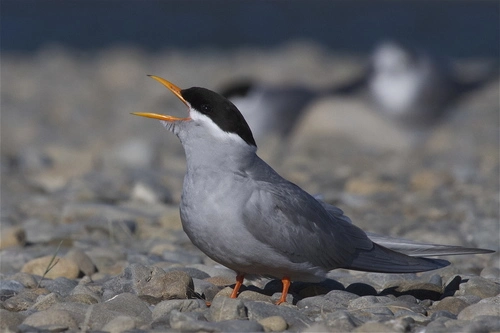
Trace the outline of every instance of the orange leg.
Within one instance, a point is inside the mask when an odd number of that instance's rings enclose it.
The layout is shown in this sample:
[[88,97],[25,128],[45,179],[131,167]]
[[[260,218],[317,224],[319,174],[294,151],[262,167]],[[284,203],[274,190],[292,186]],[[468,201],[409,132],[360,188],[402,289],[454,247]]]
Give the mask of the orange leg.
[[288,293],[289,288],[291,284],[290,279],[289,277],[283,277],[282,280],[283,287],[282,292],[282,294],[280,299],[277,303],[276,301],[276,305],[282,304],[282,303],[286,302],[286,297]]
[[234,287],[232,292],[230,298],[236,298],[239,290],[243,283],[244,278],[244,274],[237,274],[236,278],[236,282],[235,287]]

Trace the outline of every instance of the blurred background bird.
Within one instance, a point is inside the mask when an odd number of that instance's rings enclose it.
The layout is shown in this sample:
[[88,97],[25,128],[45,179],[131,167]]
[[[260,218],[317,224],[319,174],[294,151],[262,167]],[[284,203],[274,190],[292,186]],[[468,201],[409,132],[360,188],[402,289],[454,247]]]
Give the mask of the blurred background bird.
[[404,131],[412,137],[412,141],[418,142],[423,140],[433,128],[445,120],[461,98],[498,78],[498,62],[486,62],[471,75],[459,70],[451,61],[441,57],[433,56],[430,52],[395,41],[383,41],[376,46],[372,53],[366,70],[359,76],[337,87],[336,93],[347,95],[359,93],[363,91],[368,94],[365,98],[373,110],[379,113],[397,126],[401,126]]

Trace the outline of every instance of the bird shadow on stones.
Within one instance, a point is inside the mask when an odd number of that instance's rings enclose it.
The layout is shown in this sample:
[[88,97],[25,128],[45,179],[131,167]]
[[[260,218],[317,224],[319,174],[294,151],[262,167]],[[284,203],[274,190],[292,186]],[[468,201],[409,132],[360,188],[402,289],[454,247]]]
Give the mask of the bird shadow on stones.
[[[448,296],[452,296],[459,288],[460,283],[463,282],[460,276],[457,276],[448,282],[444,288],[440,288],[437,286],[430,286],[427,283],[414,285],[414,288],[404,288],[398,285],[388,287],[379,292],[372,286],[368,284],[359,282],[353,283],[345,287],[340,282],[330,279],[317,283],[293,282],[290,287],[289,293],[293,298],[293,304],[304,298],[325,295],[334,290],[340,290],[352,293],[359,296],[383,296],[392,295],[396,297],[405,295],[409,295],[421,300],[429,300],[436,301]],[[253,286],[244,287],[244,290],[251,290],[266,295],[271,296],[282,291],[282,282],[279,280],[272,280],[267,283],[263,289]]]
[[[331,279],[326,280],[318,283],[292,282],[292,283],[289,289],[289,293],[293,298],[293,304],[296,304],[300,300],[304,298],[316,296],[325,295],[333,290],[346,290],[342,284],[336,281]],[[247,287],[249,290],[253,290],[271,296],[276,293],[282,293],[282,282],[279,280],[272,280],[265,285],[264,289],[260,289],[256,287],[252,286]]]
[[397,286],[393,286],[386,288],[379,293],[380,296],[393,295],[397,297],[404,295],[410,295],[420,300],[427,300],[437,301],[449,296],[453,296],[457,290],[459,290],[460,283],[464,282],[461,277],[457,275],[452,279],[448,282],[444,288],[428,283],[423,283],[417,284],[412,287]]

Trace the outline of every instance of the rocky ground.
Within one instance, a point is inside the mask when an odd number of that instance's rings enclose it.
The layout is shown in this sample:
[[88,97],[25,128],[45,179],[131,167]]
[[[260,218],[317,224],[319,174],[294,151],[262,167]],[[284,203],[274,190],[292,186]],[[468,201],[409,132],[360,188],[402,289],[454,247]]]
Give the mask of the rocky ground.
[[[330,279],[320,284],[293,283],[287,303],[277,306],[273,302],[279,298],[281,282],[264,279],[245,282],[246,287],[237,299],[227,299],[236,274],[209,259],[192,245],[181,229],[178,211],[185,161],[178,139],[153,121],[132,116],[129,112],[144,111],[182,115],[185,107],[163,87],[145,76],[149,73],[161,76],[182,87],[201,86],[214,89],[233,77],[250,76],[272,83],[301,83],[314,89],[346,78],[360,71],[364,58],[331,53],[309,44],[293,44],[268,51],[245,49],[229,52],[210,50],[194,52],[168,51],[152,54],[121,46],[94,53],[79,53],[51,46],[31,55],[2,53],[1,82],[1,171],[0,324],[2,331],[22,332],[99,331],[119,332],[174,331],[441,332],[500,332],[500,254],[449,257],[451,267],[420,274],[379,274],[338,270],[331,272]],[[324,97],[312,103],[289,141],[258,142],[261,154],[282,174],[307,190],[342,208],[363,230],[429,242],[499,249],[499,89],[498,80],[462,98],[447,121],[430,132],[425,140],[410,144],[404,132],[377,116],[362,94],[346,97]]]

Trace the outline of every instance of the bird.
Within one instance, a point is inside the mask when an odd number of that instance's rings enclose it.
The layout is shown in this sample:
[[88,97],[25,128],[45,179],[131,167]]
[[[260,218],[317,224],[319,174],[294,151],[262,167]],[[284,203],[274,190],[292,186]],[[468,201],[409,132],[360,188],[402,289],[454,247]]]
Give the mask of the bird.
[[360,76],[356,77],[340,86],[336,91],[338,95],[351,95],[356,92],[366,90],[366,100],[373,110],[407,133],[413,143],[419,144],[437,126],[453,113],[453,106],[465,95],[483,86],[494,79],[498,79],[498,69],[477,73],[474,78],[465,79],[459,75],[458,71],[453,70],[451,62],[442,59],[425,50],[412,47],[396,41],[386,40],[378,44],[374,49],[370,57],[369,63]]
[[266,142],[271,137],[275,136],[281,139],[287,139],[293,131],[308,107],[315,99],[323,95],[323,91],[296,84],[292,85],[276,85],[245,78],[240,78],[227,83],[218,89],[221,95],[230,100],[239,110],[252,130],[253,135],[257,142]]
[[163,126],[178,137],[184,149],[187,163],[180,204],[180,216],[183,229],[193,244],[212,259],[236,272],[236,282],[230,297],[236,298],[246,276],[260,276],[281,279],[283,286],[281,296],[276,305],[285,302],[291,281],[318,282],[325,280],[328,272],[337,268],[386,273],[407,273],[433,270],[449,265],[449,261],[424,257],[438,255],[482,253],[495,252],[491,250],[419,243],[374,234],[370,237],[347,217],[340,208],[330,205],[312,196],[298,186],[282,177],[257,155],[257,146],[251,130],[244,118],[232,102],[215,92],[201,87],[182,89],[161,77],[150,76],[165,86],[188,107],[188,116],[183,118],[155,113],[135,112],[131,114],[159,120]]

